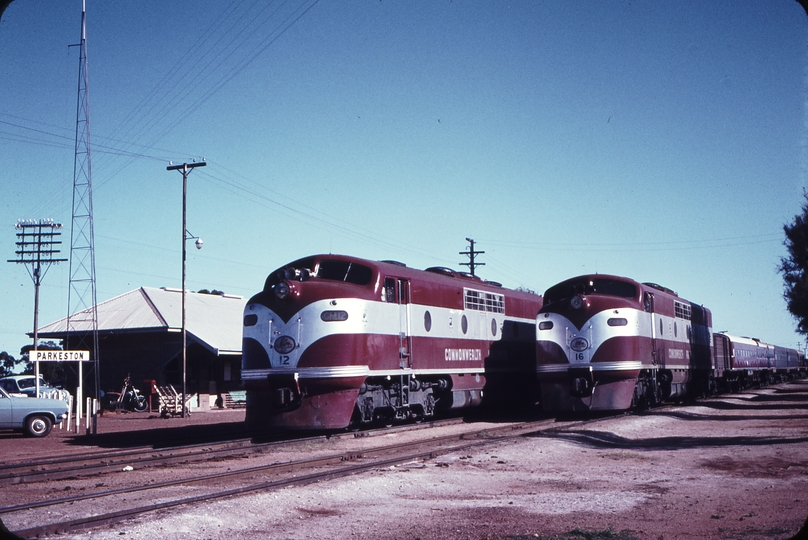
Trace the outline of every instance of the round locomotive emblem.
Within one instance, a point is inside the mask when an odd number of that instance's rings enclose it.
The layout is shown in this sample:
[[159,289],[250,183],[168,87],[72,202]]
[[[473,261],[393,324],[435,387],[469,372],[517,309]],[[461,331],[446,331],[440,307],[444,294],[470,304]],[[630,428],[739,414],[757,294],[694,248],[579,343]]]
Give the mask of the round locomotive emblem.
[[587,339],[580,337],[575,337],[570,343],[570,348],[577,352],[581,352],[587,349],[589,345]]
[[296,344],[294,339],[288,336],[282,336],[275,340],[273,347],[278,354],[287,354],[291,352],[295,348]]

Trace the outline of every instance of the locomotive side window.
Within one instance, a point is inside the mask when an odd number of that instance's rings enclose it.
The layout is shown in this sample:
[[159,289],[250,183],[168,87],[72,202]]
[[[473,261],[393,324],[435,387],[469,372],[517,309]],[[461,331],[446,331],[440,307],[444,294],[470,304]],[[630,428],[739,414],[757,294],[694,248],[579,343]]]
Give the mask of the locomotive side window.
[[432,322],[431,315],[429,311],[426,311],[424,315],[424,325],[426,332],[430,332],[432,324]]
[[395,280],[392,278],[385,278],[384,283],[384,287],[383,291],[384,295],[383,301],[390,303],[396,303],[395,284]]
[[391,303],[405,304],[409,303],[409,283],[407,280],[388,277],[384,279],[383,295],[382,299],[384,302]]
[[675,316],[681,318],[689,320],[691,319],[691,306],[678,301],[674,301],[675,312]]
[[409,303],[409,282],[405,280],[398,280],[399,294],[399,300],[398,298],[400,304],[405,304]]
[[465,308],[480,311],[484,311],[496,313],[504,313],[504,295],[500,294],[492,293],[470,289],[464,289],[464,301]]

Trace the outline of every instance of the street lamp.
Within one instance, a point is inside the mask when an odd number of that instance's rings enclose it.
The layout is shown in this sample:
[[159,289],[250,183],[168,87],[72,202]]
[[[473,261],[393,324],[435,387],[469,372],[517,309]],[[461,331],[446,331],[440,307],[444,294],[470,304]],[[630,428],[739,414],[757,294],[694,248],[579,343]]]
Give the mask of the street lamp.
[[207,166],[204,160],[200,162],[184,163],[181,165],[174,165],[171,161],[166,170],[180,170],[183,177],[182,210],[182,287],[181,291],[182,299],[182,331],[182,418],[187,417],[186,405],[187,393],[186,379],[187,351],[186,314],[186,240],[196,237],[196,245],[197,249],[201,249],[202,245],[202,241],[199,237],[190,236],[186,226],[187,200],[187,179],[188,175],[193,168],[198,167]]

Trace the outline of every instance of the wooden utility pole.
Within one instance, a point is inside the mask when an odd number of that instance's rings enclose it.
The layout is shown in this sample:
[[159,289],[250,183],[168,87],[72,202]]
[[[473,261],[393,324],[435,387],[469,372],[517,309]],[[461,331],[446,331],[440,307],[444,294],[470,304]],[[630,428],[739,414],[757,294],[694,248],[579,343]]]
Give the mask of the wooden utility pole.
[[[59,252],[57,246],[62,242],[54,238],[61,236],[61,232],[56,232],[62,228],[62,224],[49,220],[19,220],[15,227],[18,231],[17,236],[17,243],[16,258],[7,261],[25,265],[35,285],[34,312],[33,345],[33,355],[35,359],[38,348],[38,328],[39,288],[42,280],[50,265],[67,261],[67,259],[54,258]],[[39,397],[39,362],[34,360],[35,368],[35,396]]]
[[459,263],[460,265],[469,267],[471,276],[475,276],[475,268],[478,266],[482,266],[486,263],[476,263],[475,260],[476,255],[484,254],[484,251],[475,251],[474,246],[476,242],[472,239],[467,237],[466,239],[470,244],[468,251],[460,252],[458,253],[462,255],[466,255],[470,258],[468,263]]
[[[183,418],[187,417],[186,405],[187,393],[187,343],[186,320],[186,242],[188,239],[195,238],[188,233],[186,222],[187,206],[187,178],[192,168],[206,166],[206,161],[185,163],[181,165],[176,165],[170,164],[166,170],[177,170],[181,171],[183,178],[182,209],[182,288],[181,292],[182,298],[182,313],[181,317],[182,349],[182,414]],[[202,243],[197,237],[197,249],[201,248]]]

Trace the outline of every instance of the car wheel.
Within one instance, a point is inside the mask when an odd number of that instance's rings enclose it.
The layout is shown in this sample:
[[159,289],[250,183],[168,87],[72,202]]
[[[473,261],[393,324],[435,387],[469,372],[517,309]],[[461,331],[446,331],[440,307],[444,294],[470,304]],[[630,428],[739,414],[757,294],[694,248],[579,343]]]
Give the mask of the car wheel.
[[28,436],[35,437],[44,437],[48,435],[52,428],[52,422],[48,416],[35,415],[28,418],[25,424],[25,432]]

